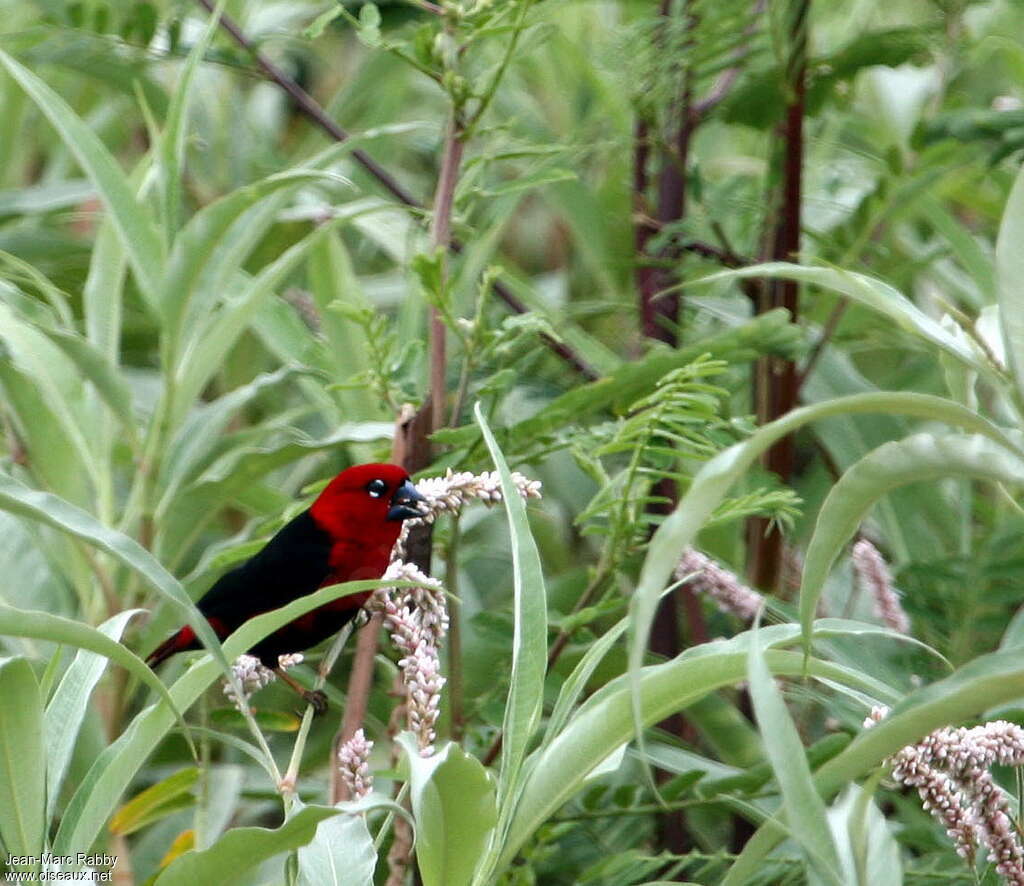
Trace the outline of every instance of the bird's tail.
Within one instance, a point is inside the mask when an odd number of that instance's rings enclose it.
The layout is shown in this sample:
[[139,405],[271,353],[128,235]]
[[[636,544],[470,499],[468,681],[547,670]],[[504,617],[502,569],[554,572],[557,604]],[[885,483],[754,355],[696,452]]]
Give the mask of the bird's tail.
[[153,668],[177,652],[193,648],[197,648],[195,642],[195,634],[191,626],[185,626],[157,647],[146,659],[146,664]]

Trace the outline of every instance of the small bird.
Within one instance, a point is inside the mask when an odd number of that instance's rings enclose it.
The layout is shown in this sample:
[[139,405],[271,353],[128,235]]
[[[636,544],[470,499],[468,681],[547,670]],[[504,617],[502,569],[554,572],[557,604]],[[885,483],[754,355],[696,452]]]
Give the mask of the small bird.
[[[386,569],[403,520],[423,515],[416,505],[424,500],[403,468],[396,465],[375,463],[350,467],[335,477],[310,507],[281,528],[260,551],[242,565],[224,574],[196,604],[222,641],[248,619],[280,607],[323,586],[350,581],[381,578]],[[336,633],[355,616],[371,592],[362,592],[337,599],[302,616],[276,630],[248,651],[273,670],[320,713],[327,709],[325,693],[308,691],[278,667],[278,656],[310,648]],[[177,652],[202,648],[192,628],[186,625],[157,647],[146,660],[152,668]]]

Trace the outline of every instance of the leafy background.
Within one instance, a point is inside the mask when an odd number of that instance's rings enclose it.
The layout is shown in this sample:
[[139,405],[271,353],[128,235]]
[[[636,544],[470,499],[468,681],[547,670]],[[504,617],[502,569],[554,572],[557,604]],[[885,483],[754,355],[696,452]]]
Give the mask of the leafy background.
[[[941,725],[1021,715],[1020,619],[1024,379],[1020,246],[1024,221],[1021,4],[1012,2],[638,2],[256,3],[222,4],[250,45],[241,44],[198,3],[7,0],[0,32],[0,371],[3,472],[0,476],[0,706],[0,840],[10,853],[113,851],[120,882],[321,882],[384,883],[403,815],[417,830],[415,875],[429,883],[902,883],[1000,881],[983,859],[970,872],[916,799],[886,778],[883,758]],[[424,763],[389,726],[396,658],[382,646],[366,703],[381,805],[362,817],[332,810],[331,750],[355,652],[350,642],[328,683],[332,715],[313,722],[277,684],[256,697],[256,723],[246,724],[212,685],[255,635],[234,639],[193,669],[177,661],[156,682],[133,653],[151,650],[222,570],[248,556],[344,465],[389,457],[402,404],[424,405],[433,448],[415,433],[403,454],[420,476],[508,465],[544,482],[544,499],[440,521],[433,535],[433,570],[456,596],[439,755]],[[684,588],[662,597],[683,547],[694,542],[773,598],[757,631]],[[845,544],[860,532],[887,554],[921,648],[886,632],[852,579]],[[868,735],[860,725],[872,702],[894,706],[893,716]],[[283,802],[276,782],[291,755],[298,791]],[[302,115],[281,85],[305,89],[317,107]],[[438,322],[447,326],[447,366],[430,353]]]

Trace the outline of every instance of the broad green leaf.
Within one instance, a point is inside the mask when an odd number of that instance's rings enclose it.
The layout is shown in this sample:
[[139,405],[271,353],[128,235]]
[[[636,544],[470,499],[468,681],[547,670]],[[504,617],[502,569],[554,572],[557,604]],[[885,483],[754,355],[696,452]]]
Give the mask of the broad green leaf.
[[77,116],[64,99],[33,73],[7,54],[0,50],[0,63],[42,111],[96,188],[110,212],[142,293],[151,306],[156,306],[157,280],[164,263],[163,245],[152,217],[136,198],[126,176],[115,159],[86,122]]
[[508,826],[508,815],[513,810],[527,748],[538,726],[542,710],[544,683],[547,664],[547,600],[543,572],[538,551],[530,529],[523,500],[512,480],[507,464],[484,418],[480,404],[475,404],[474,412],[492,459],[499,473],[503,500],[512,538],[514,631],[509,695],[504,714],[502,730],[503,737],[498,787],[499,818],[498,837]]
[[[156,675],[141,659],[105,632],[80,622],[45,612],[19,609],[0,604],[0,635],[30,637],[72,646],[98,654],[122,666],[141,681],[155,690],[168,705],[170,714],[184,727],[184,722],[180,710],[173,704],[170,694]],[[62,723],[60,729],[68,729],[71,723]],[[140,610],[129,610],[132,615]],[[0,493],[0,506],[2,506],[2,493]]]
[[993,368],[986,359],[968,345],[965,338],[955,336],[935,320],[924,313],[912,302],[891,286],[873,277],[837,268],[818,268],[780,262],[771,262],[714,274],[693,283],[708,283],[717,281],[767,277],[787,279],[814,285],[837,292],[891,319],[901,328],[935,345],[965,364],[991,378],[997,377]]
[[[363,293],[359,279],[352,266],[352,262],[339,233],[333,232],[320,240],[309,252],[308,265],[310,288],[320,313],[323,332],[327,339],[329,354],[334,363],[336,380],[344,381],[365,371],[370,366],[367,342],[356,326],[330,307],[336,301],[351,307],[363,309],[371,306]],[[367,388],[361,388],[339,391],[337,397],[348,420],[380,418],[381,406]]]
[[201,615],[178,581],[147,551],[132,538],[104,525],[82,509],[52,494],[31,489],[7,476],[0,474],[0,508],[22,517],[34,520],[86,541],[111,555],[121,563],[136,571],[152,587],[177,605],[184,618],[193,629],[204,646],[211,651],[225,673],[230,670],[216,636],[206,619]]
[[[82,781],[64,813],[53,846],[58,855],[87,850],[92,845],[123,794],[153,751],[176,721],[165,704],[148,706],[134,718],[122,734],[100,754]],[[373,589],[381,585],[381,581],[360,581],[326,587],[271,612],[250,619],[224,642],[222,654],[232,661],[281,626],[318,607],[346,595]],[[171,697],[178,709],[187,710],[224,670],[207,653],[198,659],[169,689]],[[408,582],[388,582],[389,586],[415,586]]]
[[266,860],[308,844],[314,837],[320,822],[338,814],[338,810],[328,807],[308,806],[290,818],[277,830],[252,827],[230,829],[210,848],[203,850],[192,850],[176,858],[157,878],[155,886],[196,886],[200,884],[230,884],[239,882],[251,870]]
[[315,837],[308,843],[298,849],[298,886],[373,886],[377,852],[364,815],[344,812],[319,822]]
[[[860,733],[848,747],[817,770],[814,779],[818,792],[826,799],[838,792],[841,788],[868,773],[901,748],[917,742],[927,734],[941,727],[962,722],[994,707],[1024,698],[1024,664],[1017,649],[978,657],[948,677],[912,693],[899,703],[881,723]],[[766,856],[787,834],[787,830],[775,820],[768,820],[751,838],[723,881],[723,886],[743,886],[760,870]]]
[[[580,788],[589,773],[634,734],[632,681],[627,674],[608,684],[588,700],[553,741],[534,752],[528,761],[528,773],[500,853],[498,871],[511,862],[525,841]],[[637,683],[642,726],[652,725],[712,692],[746,678],[748,635],[741,642],[725,641],[694,647],[669,662],[642,668]],[[862,689],[867,676],[812,658],[808,668],[810,675]],[[803,673],[800,653],[771,649],[764,655],[772,674],[795,677]]]
[[[0,364],[8,395],[17,408],[20,430],[24,431],[30,445],[30,456],[43,458],[45,449],[58,450],[48,458],[61,460],[65,470],[79,470],[92,482],[94,490],[100,486],[102,472],[88,439],[89,426],[82,406],[83,386],[75,366],[42,330],[20,318],[4,303],[0,302],[0,340],[6,353]],[[59,426],[61,447],[54,447],[54,441],[41,435],[36,424],[40,419],[24,408],[29,391],[10,390],[17,384],[27,385],[42,404],[47,425],[51,420]],[[19,382],[14,380],[13,373],[19,373],[25,381]],[[68,490],[77,490],[80,484],[69,484]]]
[[113,834],[128,835],[157,820],[172,811],[176,811],[180,806],[177,801],[184,795],[189,795],[189,806],[194,801],[191,797],[191,789],[199,779],[200,771],[199,767],[187,767],[139,793],[117,811],[110,821],[109,829]]
[[558,734],[568,721],[572,710],[594,672],[617,641],[624,635],[629,623],[628,618],[623,617],[615,626],[609,629],[599,638],[593,642],[562,686],[546,727],[543,744],[548,744]]
[[998,235],[996,249],[996,266],[999,315],[1009,367],[1012,372],[1018,395],[1018,402],[1024,402],[1024,171],[1018,173],[1005,208]]
[[56,344],[86,378],[92,383],[114,415],[119,419],[126,430],[133,433],[135,429],[131,388],[116,366],[86,339],[74,333],[53,329],[41,330]]
[[914,482],[957,476],[977,477],[1014,485],[1024,482],[1024,459],[988,438],[975,435],[947,435],[919,434],[883,445],[866,456],[846,471],[833,487],[821,508],[805,558],[800,595],[800,615],[805,641],[809,643],[816,606],[828,574],[842,547],[854,535],[873,503],[891,489]]
[[300,186],[324,179],[327,174],[310,170],[295,170],[274,175],[234,191],[198,211],[175,238],[160,289],[160,305],[169,366],[180,372],[181,349],[195,336],[203,334],[202,326],[208,313],[223,296],[227,281],[239,268],[269,226],[291,192]]
[[212,401],[196,405],[167,445],[161,464],[160,484],[165,490],[155,512],[160,515],[173,500],[182,484],[195,476],[194,472],[202,466],[223,436],[234,416],[256,398],[280,385],[301,371],[295,367],[283,367],[274,372],[260,374],[247,384],[235,389]]
[[[43,720],[42,701],[35,675],[27,660],[16,658],[0,661],[0,837],[6,850],[12,855],[38,858],[43,848],[45,832],[45,783],[46,767],[42,732]],[[38,870],[38,862],[34,864],[12,864],[14,870]]]
[[[47,819],[52,816],[81,725],[88,709],[92,692],[106,668],[108,659],[104,655],[81,648],[62,676],[52,697],[46,706],[44,721],[44,731],[47,767]],[[126,625],[133,616],[144,610],[130,609],[114,615],[95,629],[115,643],[119,641]]]
[[312,246],[331,229],[332,222],[315,230],[289,248],[245,283],[241,290],[187,346],[181,356],[176,369],[178,392],[176,402],[178,412],[193,402],[220,366],[225,357],[249,323],[260,300],[270,295],[298,265]]
[[[885,817],[872,800],[871,791],[851,783],[828,810],[829,823],[840,855],[845,883],[855,886],[902,886],[903,876],[900,847]],[[874,780],[869,780],[869,785],[874,786]]]
[[636,590],[630,602],[629,667],[634,679],[641,665],[657,603],[684,548],[692,543],[703,525],[734,484],[748,471],[758,457],[778,440],[808,423],[832,416],[876,412],[912,416],[929,421],[941,421],[984,435],[1012,452],[1020,451],[1003,432],[977,413],[943,398],[911,393],[866,393],[837,398],[797,409],[758,430],[746,440],[723,451],[702,466],[675,510],[666,518],[651,539]]
[[110,215],[105,215],[99,226],[94,239],[89,271],[82,293],[86,337],[95,348],[111,361],[118,361],[121,330],[122,296],[127,266],[127,253],[118,231]]
[[410,799],[416,826],[416,846],[417,862],[424,886],[469,886],[497,820],[494,784],[481,763],[450,741],[428,758],[421,757],[415,737],[405,732],[398,739],[404,751],[410,770]]
[[758,640],[759,628],[755,623],[747,664],[751,698],[764,748],[788,811],[793,833],[811,869],[833,886],[842,886],[838,856],[827,821],[825,805],[816,791],[800,737],[766,663],[763,651]]

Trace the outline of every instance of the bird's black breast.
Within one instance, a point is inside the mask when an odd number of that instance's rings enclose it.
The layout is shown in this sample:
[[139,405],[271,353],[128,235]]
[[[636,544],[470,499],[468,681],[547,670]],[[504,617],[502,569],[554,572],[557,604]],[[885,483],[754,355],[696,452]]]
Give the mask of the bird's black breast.
[[251,559],[222,576],[198,602],[198,608],[208,618],[219,618],[228,630],[233,630],[252,615],[274,609],[316,590],[330,574],[330,555],[332,544],[331,536],[317,524],[307,509],[289,522]]

